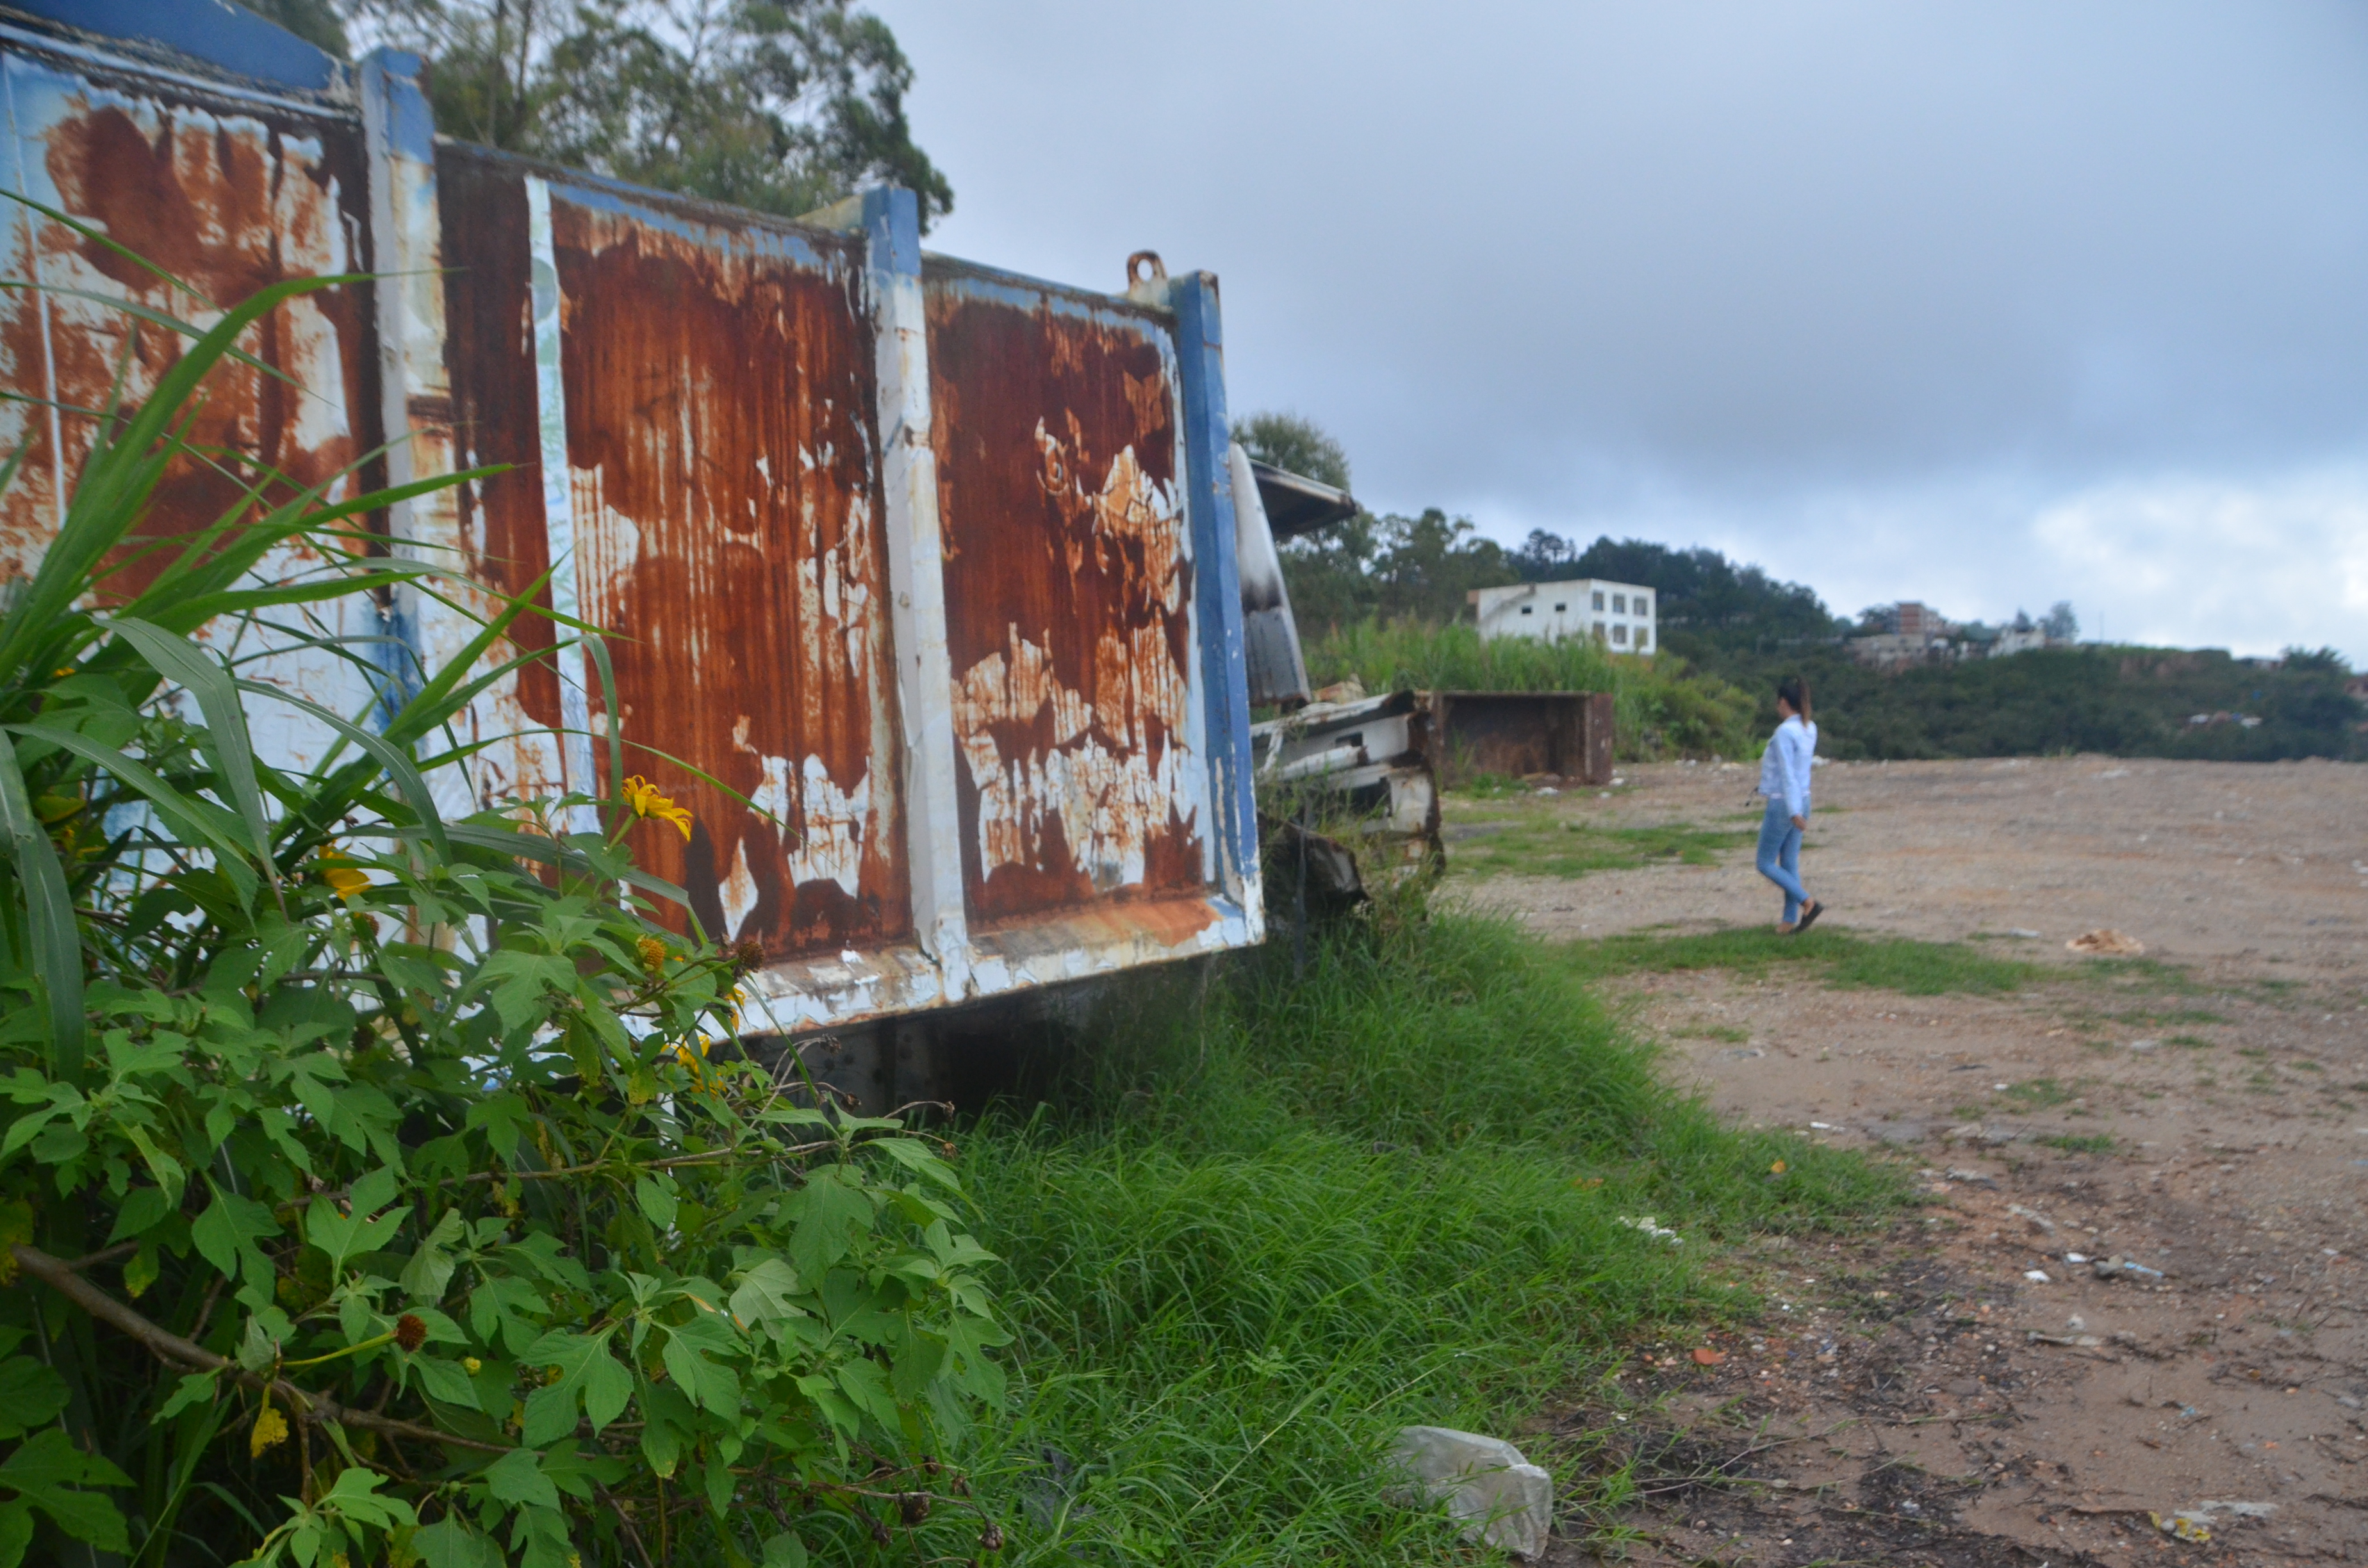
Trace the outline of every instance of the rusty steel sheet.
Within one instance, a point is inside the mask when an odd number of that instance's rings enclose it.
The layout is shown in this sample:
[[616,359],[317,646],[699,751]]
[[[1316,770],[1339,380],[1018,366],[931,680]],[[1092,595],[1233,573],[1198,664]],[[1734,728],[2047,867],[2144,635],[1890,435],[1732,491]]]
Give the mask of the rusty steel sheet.
[[930,260],[924,270],[936,457],[945,547],[946,635],[952,670],[963,883],[973,928],[982,938],[1059,914],[1086,921],[1060,937],[1141,930],[1171,946],[1215,919],[1205,900],[1215,876],[1196,643],[1193,543],[1183,503],[1181,432],[1172,329],[1159,312],[1125,302]]
[[[668,786],[698,818],[688,845],[659,824],[639,829],[644,863],[686,886],[702,923],[723,940],[758,938],[768,960],[880,943],[909,933],[878,476],[870,326],[860,301],[860,251],[841,238],[719,223],[554,183],[552,221],[564,316],[566,431],[582,614],[608,632],[628,767]],[[708,771],[755,804],[756,812],[688,774],[672,757]]]
[[[692,812],[689,840],[658,822],[633,830],[643,863],[685,888],[700,926],[716,940],[758,942],[768,962],[875,947],[910,936],[872,409],[872,341],[860,294],[860,249],[840,235],[739,221],[713,209],[586,184],[472,149],[444,149],[438,168],[448,266],[447,322],[457,461],[517,465],[463,493],[462,532],[476,576],[497,590],[519,593],[550,573],[540,603],[599,629],[610,662],[627,773],[643,776]],[[587,743],[610,717],[598,678],[575,654],[535,666],[477,720],[529,738],[495,753],[479,775],[480,794],[609,790],[605,745]],[[537,615],[520,622],[514,652],[551,648],[552,623]],[[568,713],[567,686],[579,681],[585,704]]]
[[[110,397],[134,406],[177,361],[185,338],[110,306],[111,300],[171,314],[202,330],[261,288],[284,279],[367,270],[367,186],[360,129],[331,108],[120,72],[17,41],[0,59],[9,144],[0,154],[0,185],[63,212],[144,258],[155,271],[17,201],[0,213],[9,276],[40,285],[0,299],[0,385],[28,401],[0,404],[0,450],[24,450],[23,467],[0,501],[0,582],[28,577],[54,534]],[[199,455],[176,460],[156,489],[143,523],[116,557],[105,597],[122,603],[152,582],[170,542],[216,523],[262,475],[267,504],[320,487],[333,499],[381,483],[372,289],[355,283],[290,300],[257,324],[239,345],[269,370],[225,360],[186,433]],[[371,703],[377,681],[367,665],[259,626],[206,628],[250,676],[353,716]],[[261,703],[253,713],[258,746],[274,765],[301,771],[323,759],[335,732],[286,704]],[[298,633],[345,639],[360,661],[381,656],[378,607],[366,597],[285,614]],[[291,541],[258,562],[249,581],[278,582],[317,574],[336,564],[326,551],[374,552],[381,545],[367,524],[341,529],[349,543]]]

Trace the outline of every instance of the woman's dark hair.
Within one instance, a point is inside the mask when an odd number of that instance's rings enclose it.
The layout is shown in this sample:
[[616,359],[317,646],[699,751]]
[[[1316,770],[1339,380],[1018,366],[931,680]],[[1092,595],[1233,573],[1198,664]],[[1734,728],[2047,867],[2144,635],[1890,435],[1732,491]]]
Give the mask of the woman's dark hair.
[[1780,700],[1789,704],[1805,722],[1810,717],[1810,697],[1807,683],[1800,676],[1789,676],[1778,682],[1776,694]]

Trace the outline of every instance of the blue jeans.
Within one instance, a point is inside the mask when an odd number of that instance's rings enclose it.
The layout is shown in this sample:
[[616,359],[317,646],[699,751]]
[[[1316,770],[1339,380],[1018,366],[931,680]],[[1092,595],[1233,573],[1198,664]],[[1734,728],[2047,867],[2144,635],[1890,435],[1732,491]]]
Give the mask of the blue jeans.
[[1782,798],[1770,798],[1758,842],[1757,867],[1761,875],[1776,884],[1785,893],[1783,921],[1787,924],[1796,923],[1802,906],[1811,900],[1801,883],[1798,869],[1803,830],[1793,825]]

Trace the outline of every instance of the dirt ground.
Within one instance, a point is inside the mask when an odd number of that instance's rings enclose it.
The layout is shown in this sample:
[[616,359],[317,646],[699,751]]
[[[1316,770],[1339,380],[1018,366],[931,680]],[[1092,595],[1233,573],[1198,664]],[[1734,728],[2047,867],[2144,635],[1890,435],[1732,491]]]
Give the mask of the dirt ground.
[[[1613,1405],[1567,1412],[1558,1424],[1572,1436],[1612,1426],[1640,1489],[1622,1518],[1637,1562],[1793,1564],[1877,1559],[1954,1565],[2368,1562],[2368,767],[2340,765],[2206,765],[2077,758],[1824,767],[1803,873],[1840,930],[1952,941],[2061,966],[2064,977],[2004,996],[1915,996],[1714,971],[1634,973],[1609,989],[1722,1111],[1841,1145],[1888,1148],[1911,1162],[1931,1200],[1878,1237],[1759,1245],[1745,1269],[1778,1307],[1756,1332],[1638,1349]],[[1517,914],[1549,937],[1772,923],[1777,903],[1739,846],[1718,863],[1462,884],[1472,902]],[[1660,765],[1627,769],[1622,788],[1555,796],[1550,809],[1606,825],[1748,825],[1750,770]],[[2108,979],[2064,949],[2067,937],[2107,926],[2138,938],[2167,968]]]

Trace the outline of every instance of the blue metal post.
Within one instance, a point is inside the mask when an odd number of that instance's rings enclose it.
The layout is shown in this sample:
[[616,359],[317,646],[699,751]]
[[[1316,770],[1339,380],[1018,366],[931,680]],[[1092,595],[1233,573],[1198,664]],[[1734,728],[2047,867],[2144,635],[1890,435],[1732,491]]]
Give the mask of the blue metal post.
[[1195,596],[1214,811],[1221,858],[1231,890],[1257,926],[1263,926],[1246,665],[1229,454],[1230,427],[1225,397],[1218,279],[1208,272],[1191,272],[1171,279],[1168,298],[1178,320],[1178,354],[1186,452],[1186,494],[1195,562]]

